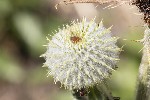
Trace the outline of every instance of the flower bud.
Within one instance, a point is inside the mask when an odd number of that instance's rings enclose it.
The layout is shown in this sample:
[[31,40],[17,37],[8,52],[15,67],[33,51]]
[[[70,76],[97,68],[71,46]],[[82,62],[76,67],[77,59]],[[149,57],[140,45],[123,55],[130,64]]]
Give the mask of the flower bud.
[[65,25],[63,29],[59,29],[59,30],[52,38],[49,42],[47,46],[47,51],[42,55],[45,59],[46,61],[43,66],[47,66],[49,70],[48,74],[54,77],[55,82],[59,81],[66,88],[71,90],[76,89],[87,88],[91,86],[95,85],[99,83],[110,76],[112,71],[116,70],[116,63],[118,62],[119,58],[119,54],[121,50],[116,44],[118,38],[116,37],[112,37],[111,34],[110,30],[111,28],[106,29],[103,25],[103,23],[96,24],[93,20],[89,22],[84,18],[81,22],[72,22],[71,25]]

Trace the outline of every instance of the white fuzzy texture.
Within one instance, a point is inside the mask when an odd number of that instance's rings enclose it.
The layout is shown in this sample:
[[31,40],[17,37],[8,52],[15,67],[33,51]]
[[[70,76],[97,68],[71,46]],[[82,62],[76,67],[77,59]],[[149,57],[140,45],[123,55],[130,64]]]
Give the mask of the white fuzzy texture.
[[[143,54],[142,61],[140,65],[139,72],[139,76],[140,82],[144,83],[143,84],[148,86],[149,88],[150,86],[150,30],[147,24],[145,26],[144,38],[140,41],[144,44],[143,50]],[[150,88],[148,91],[148,95],[150,92]]]
[[[72,90],[73,89],[79,89],[92,86],[99,83],[110,76],[112,71],[115,70],[117,61],[119,60],[119,53],[121,49],[116,46],[116,43],[118,38],[114,37],[111,37],[111,33],[110,30],[111,28],[106,29],[103,25],[102,22],[98,24],[95,23],[94,20],[87,22],[85,18],[83,18],[82,22],[72,22],[71,26],[67,25],[62,29],[59,29],[59,32],[56,33],[49,42],[47,46],[47,50],[45,54],[43,54],[44,59],[45,57],[46,62],[43,64],[48,67],[49,71],[48,75],[53,75],[55,82],[60,81],[62,85],[63,85],[68,89]],[[74,42],[71,38],[73,37],[78,37],[78,39],[74,38]]]
[[144,41],[144,49],[146,49],[146,53],[148,58],[149,67],[150,65],[150,30],[148,26],[149,25],[145,25],[146,29],[145,28],[143,43]]

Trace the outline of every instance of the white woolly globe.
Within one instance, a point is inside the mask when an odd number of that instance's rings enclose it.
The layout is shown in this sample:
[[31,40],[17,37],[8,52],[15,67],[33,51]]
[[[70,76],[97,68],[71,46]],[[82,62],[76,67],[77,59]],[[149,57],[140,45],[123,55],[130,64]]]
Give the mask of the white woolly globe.
[[112,71],[115,70],[117,61],[119,60],[119,53],[121,49],[116,46],[116,43],[118,38],[114,37],[111,37],[111,34],[110,29],[112,28],[107,29],[103,26],[102,21],[100,24],[96,24],[93,20],[89,22],[88,23],[84,17],[82,21],[83,22],[72,22],[71,26],[67,25],[61,30],[60,28],[59,31],[52,38],[49,42],[47,46],[47,50],[45,54],[43,54],[44,59],[45,57],[46,62],[43,64],[48,67],[49,71],[48,75],[53,75],[55,82],[60,81],[62,85],[63,85],[68,89],[72,90],[73,89],[79,89],[92,86],[99,83],[110,76]]

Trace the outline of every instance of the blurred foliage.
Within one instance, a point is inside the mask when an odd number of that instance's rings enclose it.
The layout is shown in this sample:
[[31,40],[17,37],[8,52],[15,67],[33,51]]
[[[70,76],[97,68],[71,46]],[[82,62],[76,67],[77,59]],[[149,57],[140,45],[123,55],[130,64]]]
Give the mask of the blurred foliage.
[[[45,86],[53,83],[53,78],[47,78],[46,75],[47,72],[46,69],[41,67],[43,62],[44,62],[43,58],[39,58],[40,55],[45,52],[46,47],[41,46],[47,43],[46,38],[47,34],[51,34],[55,29],[56,31],[58,26],[62,26],[62,24],[66,23],[69,18],[65,19],[56,12],[52,10],[50,6],[51,6],[53,1],[43,0],[0,0],[0,83],[8,83],[3,86],[6,87],[13,84],[20,85],[20,84],[32,86],[37,86],[41,85]],[[140,34],[142,29],[136,29],[136,31],[129,30],[128,33],[122,33],[127,40],[125,41],[121,38],[118,44],[121,46],[124,45],[124,51],[121,56],[121,60],[119,63],[119,69],[113,73],[112,79],[110,80],[111,88],[115,96],[120,96],[122,100],[133,100],[136,86],[136,80],[138,71],[138,67],[140,62],[141,53],[142,52],[138,53],[143,46],[139,44],[130,40],[139,39],[143,36],[138,34]],[[71,92],[62,89],[56,92],[58,93],[48,95],[47,99],[42,100],[72,100]],[[52,92],[58,88],[54,85],[50,85],[54,87],[50,91]],[[1,88],[3,85],[0,84]],[[109,19],[110,20],[109,16],[107,16]],[[49,99],[52,98],[54,99]],[[30,99],[33,100],[35,99]],[[1,96],[0,99],[1,100]]]
[[24,72],[21,67],[19,67],[18,63],[16,63],[15,59],[10,58],[9,55],[8,55],[3,52],[1,53],[0,54],[1,54],[0,59],[0,67],[1,65],[0,70],[0,78],[5,79],[3,80],[7,80],[13,83],[13,82],[16,83],[17,81],[17,83],[21,81],[22,81],[24,74]]

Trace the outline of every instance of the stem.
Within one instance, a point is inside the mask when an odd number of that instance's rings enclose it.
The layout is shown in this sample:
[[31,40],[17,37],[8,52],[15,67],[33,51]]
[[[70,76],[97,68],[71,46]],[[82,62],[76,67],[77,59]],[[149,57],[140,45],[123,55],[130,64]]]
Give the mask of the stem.
[[150,95],[149,97],[150,91],[150,86],[149,88],[150,84],[150,38],[149,40],[150,36],[150,30],[148,26],[148,24],[144,33],[144,39],[142,41],[144,45],[143,52],[142,60],[139,68],[139,74],[138,83],[138,87],[136,95],[136,100],[150,100]]
[[88,98],[86,94],[86,89],[82,88],[81,90],[75,90],[77,89],[73,90],[73,96],[78,100],[88,100]]
[[107,87],[105,83],[104,85],[103,81],[100,85],[96,85],[92,87],[91,86],[88,90],[83,88],[79,90],[74,90],[73,96],[78,100],[121,100],[116,98],[113,98],[112,94],[111,96],[111,93]]
[[141,42],[143,42],[144,45],[143,50],[143,54],[141,63],[139,69],[138,85],[137,93],[136,94],[136,100],[150,100],[150,95],[149,97],[150,91],[150,0],[133,0],[133,5],[136,5],[139,9],[140,12],[144,14],[144,18],[142,19],[145,21],[146,25],[146,29],[144,33],[144,37]]

